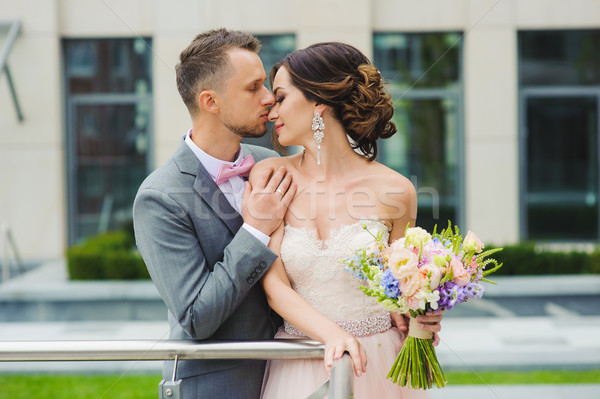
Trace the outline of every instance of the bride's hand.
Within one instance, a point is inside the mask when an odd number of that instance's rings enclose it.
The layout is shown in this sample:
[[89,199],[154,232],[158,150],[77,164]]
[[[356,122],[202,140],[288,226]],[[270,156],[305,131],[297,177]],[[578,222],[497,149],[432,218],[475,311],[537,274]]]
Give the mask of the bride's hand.
[[360,343],[356,338],[344,331],[343,333],[335,336],[328,340],[325,344],[324,362],[328,373],[330,373],[333,365],[333,361],[341,358],[345,351],[349,353],[352,359],[354,372],[357,377],[366,371],[366,367],[367,361],[366,352]]
[[425,330],[433,332],[433,346],[437,346],[440,340],[439,335],[441,328],[441,321],[443,317],[443,312],[428,312],[424,315],[420,315],[416,318],[419,323],[421,323],[421,327]]

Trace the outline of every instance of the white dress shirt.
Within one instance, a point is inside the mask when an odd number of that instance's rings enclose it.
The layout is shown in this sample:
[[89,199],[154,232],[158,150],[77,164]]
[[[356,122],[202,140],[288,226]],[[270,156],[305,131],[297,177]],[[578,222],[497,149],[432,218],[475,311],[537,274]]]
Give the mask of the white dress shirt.
[[[201,163],[210,175],[214,182],[215,181],[221,165],[226,164],[232,166],[240,164],[243,158],[240,150],[237,159],[233,162],[229,162],[218,159],[211,156],[198,147],[191,139],[192,128],[185,136],[185,142],[198,158]],[[232,177],[219,185],[218,186],[232,207],[241,215],[242,211],[241,206],[245,181],[240,175]],[[262,242],[267,246],[270,240],[269,236],[244,222],[241,228],[244,228]]]

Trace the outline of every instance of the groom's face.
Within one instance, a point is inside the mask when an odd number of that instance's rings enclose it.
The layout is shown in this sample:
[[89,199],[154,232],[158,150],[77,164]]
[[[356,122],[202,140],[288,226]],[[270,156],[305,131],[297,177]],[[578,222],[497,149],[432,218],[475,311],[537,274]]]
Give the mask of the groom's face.
[[267,129],[266,125],[269,109],[274,103],[274,97],[264,85],[266,78],[262,63],[257,54],[247,50],[237,48],[228,51],[230,68],[221,92],[220,117],[225,126],[235,134],[241,137],[259,137],[265,134]]

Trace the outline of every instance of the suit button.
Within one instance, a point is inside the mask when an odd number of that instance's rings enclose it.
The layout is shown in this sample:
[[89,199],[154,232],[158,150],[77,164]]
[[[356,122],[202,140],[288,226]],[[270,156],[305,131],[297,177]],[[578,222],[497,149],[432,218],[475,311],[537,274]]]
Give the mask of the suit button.
[[252,277],[250,278],[253,278],[257,276],[259,274],[255,271],[253,271],[250,276]]
[[266,262],[262,261],[259,263],[259,267],[264,268],[266,267]]
[[250,285],[251,284],[254,282],[254,278],[251,277],[247,279],[247,281]]

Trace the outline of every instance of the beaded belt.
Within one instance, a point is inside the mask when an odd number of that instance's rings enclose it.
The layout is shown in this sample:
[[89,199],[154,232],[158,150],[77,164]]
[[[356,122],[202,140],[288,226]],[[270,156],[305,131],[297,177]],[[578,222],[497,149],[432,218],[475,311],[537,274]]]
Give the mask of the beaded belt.
[[[390,317],[388,313],[362,319],[338,321],[337,324],[350,334],[356,337],[362,337],[384,332],[388,330],[392,327]],[[288,334],[306,338],[306,335],[284,320],[284,329]]]

